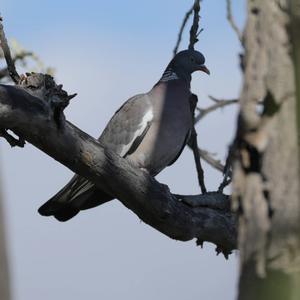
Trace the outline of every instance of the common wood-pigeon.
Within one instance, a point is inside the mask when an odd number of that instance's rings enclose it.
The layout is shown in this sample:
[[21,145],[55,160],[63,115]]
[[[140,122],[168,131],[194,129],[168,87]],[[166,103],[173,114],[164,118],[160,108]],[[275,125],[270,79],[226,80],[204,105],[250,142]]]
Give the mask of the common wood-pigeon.
[[[99,139],[102,146],[108,148],[138,167],[147,170],[153,177],[166,167],[174,163],[180,155],[190,136],[193,123],[189,100],[191,94],[190,90],[191,74],[195,71],[199,70],[210,74],[205,65],[205,58],[200,52],[193,50],[184,50],[175,55],[168,65],[161,78],[148,93],[136,95],[125,102],[110,120]],[[60,221],[67,221],[82,210],[95,207],[114,198],[99,189],[95,185],[79,175],[75,175],[65,187],[38,209],[42,216],[53,216]]]

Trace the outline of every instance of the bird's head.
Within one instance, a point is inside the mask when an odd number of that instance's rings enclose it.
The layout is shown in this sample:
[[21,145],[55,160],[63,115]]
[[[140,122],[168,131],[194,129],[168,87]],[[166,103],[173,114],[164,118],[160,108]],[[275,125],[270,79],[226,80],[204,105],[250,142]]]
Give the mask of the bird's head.
[[202,53],[199,52],[194,50],[185,50],[176,54],[170,63],[170,65],[175,72],[178,73],[184,73],[187,75],[189,75],[196,71],[200,71],[204,72],[209,75],[211,73],[205,65],[205,58]]

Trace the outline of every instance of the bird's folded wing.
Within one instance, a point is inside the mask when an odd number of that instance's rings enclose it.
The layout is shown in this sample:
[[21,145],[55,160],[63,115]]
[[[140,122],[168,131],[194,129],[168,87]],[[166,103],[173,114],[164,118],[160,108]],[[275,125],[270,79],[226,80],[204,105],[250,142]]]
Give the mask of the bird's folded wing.
[[131,98],[116,112],[107,125],[99,139],[100,143],[105,147],[113,151],[122,157],[134,152],[143,139],[149,128],[153,119],[153,112],[151,102],[147,94],[141,94]]

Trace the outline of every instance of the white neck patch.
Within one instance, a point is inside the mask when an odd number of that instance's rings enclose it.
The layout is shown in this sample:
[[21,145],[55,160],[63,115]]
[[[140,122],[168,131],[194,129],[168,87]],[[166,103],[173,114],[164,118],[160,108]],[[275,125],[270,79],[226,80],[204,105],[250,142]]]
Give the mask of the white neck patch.
[[179,79],[179,78],[175,72],[173,70],[169,69],[165,71],[162,76],[160,80],[160,82],[165,82],[173,80]]

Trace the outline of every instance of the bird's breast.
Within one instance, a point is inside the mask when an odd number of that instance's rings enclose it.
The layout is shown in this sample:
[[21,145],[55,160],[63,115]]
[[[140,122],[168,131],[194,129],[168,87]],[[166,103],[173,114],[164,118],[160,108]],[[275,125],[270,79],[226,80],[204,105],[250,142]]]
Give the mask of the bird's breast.
[[189,105],[189,90],[172,88],[170,91],[165,87],[163,91],[157,90],[157,95],[153,95],[154,102],[153,105],[153,121],[148,131],[143,140],[134,153],[128,157],[140,166],[146,169],[151,173],[155,175],[171,163],[182,149],[192,125],[192,117]]

